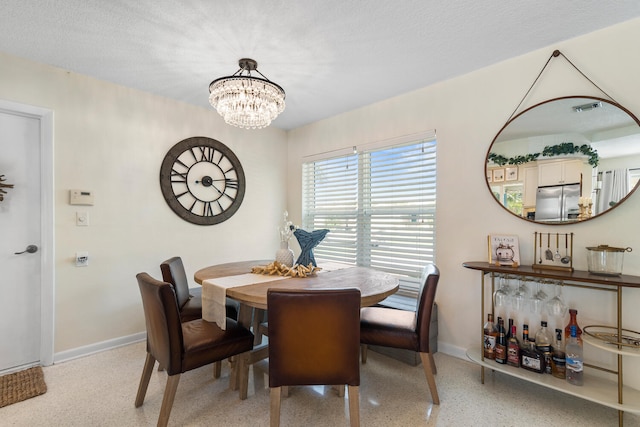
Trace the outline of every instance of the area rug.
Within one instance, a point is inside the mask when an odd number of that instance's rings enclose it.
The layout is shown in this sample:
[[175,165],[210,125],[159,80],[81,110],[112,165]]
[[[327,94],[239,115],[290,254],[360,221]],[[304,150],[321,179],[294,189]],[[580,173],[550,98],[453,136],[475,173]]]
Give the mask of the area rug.
[[44,378],[42,367],[38,366],[14,373],[5,375],[0,377],[0,408],[18,402],[43,394],[48,390]]

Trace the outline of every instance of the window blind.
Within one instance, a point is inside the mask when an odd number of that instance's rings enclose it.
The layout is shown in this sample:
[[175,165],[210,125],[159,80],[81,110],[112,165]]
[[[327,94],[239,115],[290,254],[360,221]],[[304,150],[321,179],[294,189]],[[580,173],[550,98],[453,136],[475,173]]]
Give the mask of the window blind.
[[401,289],[409,293],[417,291],[422,270],[426,263],[435,262],[436,164],[436,141],[434,137],[396,146],[303,163],[303,228],[310,230],[326,228],[330,231],[320,245],[313,250],[317,258],[345,262],[362,266],[368,266],[401,276]]

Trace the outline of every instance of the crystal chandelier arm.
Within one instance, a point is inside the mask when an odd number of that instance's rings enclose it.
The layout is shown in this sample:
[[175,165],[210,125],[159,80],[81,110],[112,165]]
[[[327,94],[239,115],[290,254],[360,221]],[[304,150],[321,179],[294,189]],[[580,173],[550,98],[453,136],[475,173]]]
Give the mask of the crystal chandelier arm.
[[[270,82],[270,80],[258,70],[256,68],[254,71],[264,78],[266,80]],[[250,71],[249,74],[250,76]]]

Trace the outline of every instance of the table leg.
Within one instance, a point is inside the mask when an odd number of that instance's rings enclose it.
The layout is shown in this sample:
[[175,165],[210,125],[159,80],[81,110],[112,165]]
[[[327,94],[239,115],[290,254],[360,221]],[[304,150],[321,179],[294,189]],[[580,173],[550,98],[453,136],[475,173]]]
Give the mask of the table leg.
[[[239,356],[234,356],[229,358],[230,366],[230,379],[229,388],[235,391],[240,387],[241,393],[242,395],[242,389],[246,389],[246,386],[241,387],[239,383],[241,379],[240,376],[241,376],[238,368],[239,366],[238,360]],[[238,323],[245,328],[250,329],[252,320],[253,308],[244,304],[240,304],[240,307],[238,315]],[[246,398],[246,391],[243,393],[245,394],[244,398]],[[248,381],[248,378],[244,379]]]
[[252,330],[254,334],[254,345],[258,345],[262,343],[262,332],[260,326],[265,320],[266,310],[260,309],[254,309],[253,313]]
[[[240,399],[243,400],[247,398],[248,388],[248,377],[240,372],[243,365],[246,367],[258,361],[268,357],[268,346],[255,344],[252,351],[239,355],[237,355],[229,359],[231,365],[230,384],[229,386],[231,390],[239,390]],[[245,328],[251,329],[254,309],[246,304],[241,304],[238,316],[238,323]],[[258,310],[262,313],[265,310]]]

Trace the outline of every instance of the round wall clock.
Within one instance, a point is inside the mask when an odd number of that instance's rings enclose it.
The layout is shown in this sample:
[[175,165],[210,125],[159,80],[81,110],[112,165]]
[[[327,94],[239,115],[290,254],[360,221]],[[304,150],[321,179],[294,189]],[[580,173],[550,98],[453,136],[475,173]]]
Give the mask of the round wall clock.
[[160,186],[164,197],[170,208],[180,217],[189,222],[200,225],[211,225],[220,223],[230,218],[240,208],[245,192],[245,177],[243,169],[237,157],[228,147],[217,140],[205,137],[192,137],[183,140],[174,145],[165,156],[160,169]]

